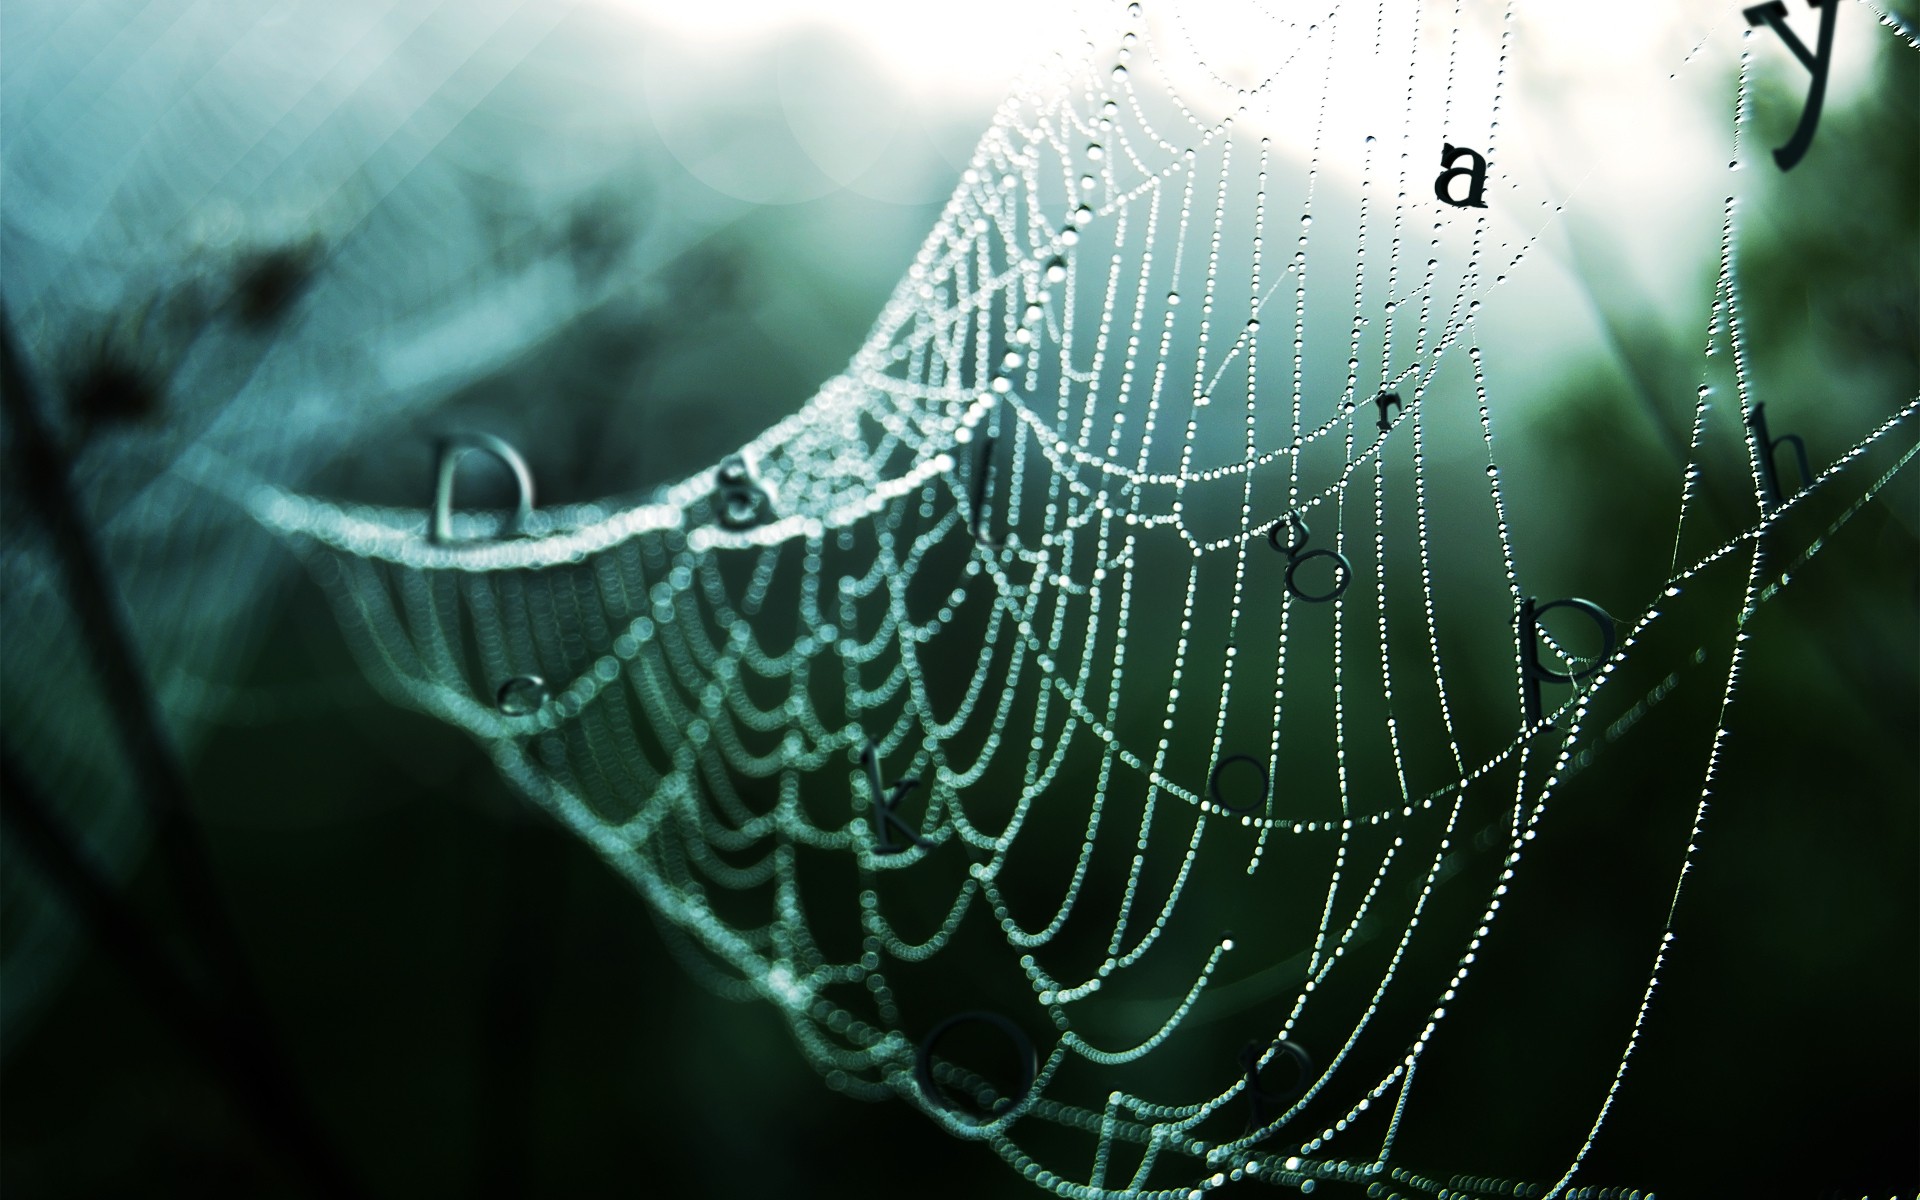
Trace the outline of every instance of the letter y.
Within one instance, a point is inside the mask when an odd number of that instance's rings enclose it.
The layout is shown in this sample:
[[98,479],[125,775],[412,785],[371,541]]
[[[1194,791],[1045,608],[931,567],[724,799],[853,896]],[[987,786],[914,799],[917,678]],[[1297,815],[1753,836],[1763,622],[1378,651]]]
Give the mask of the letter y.
[[1817,52],[1811,54],[1787,24],[1787,8],[1778,0],[1744,9],[1744,14],[1750,26],[1770,25],[1813,76],[1799,123],[1789,143],[1773,151],[1778,166],[1784,173],[1799,162],[1810,146],[1820,115],[1830,62],[1837,5],[1836,0],[1809,0],[1810,6],[1822,10]]

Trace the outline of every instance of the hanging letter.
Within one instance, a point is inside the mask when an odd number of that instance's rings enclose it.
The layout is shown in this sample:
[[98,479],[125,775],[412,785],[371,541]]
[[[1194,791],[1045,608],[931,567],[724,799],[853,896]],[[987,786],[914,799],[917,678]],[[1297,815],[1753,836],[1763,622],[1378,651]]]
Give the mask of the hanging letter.
[[994,452],[998,436],[986,434],[980,438],[969,483],[969,518],[970,530],[977,544],[987,550],[998,550],[1004,547],[1004,541],[991,537],[986,531],[987,515],[985,508],[987,492],[994,468]]
[[[1519,617],[1519,645],[1525,722],[1529,726],[1538,723],[1542,717],[1540,687],[1541,682],[1569,684],[1592,677],[1611,659],[1617,645],[1614,619],[1596,604],[1579,598],[1557,600],[1537,607],[1534,598],[1528,597],[1523,602]],[[1539,617],[1549,611],[1561,607],[1574,609],[1589,617],[1601,631],[1603,642],[1602,652],[1590,665],[1571,672],[1556,671],[1545,666],[1539,660]]]
[[1382,393],[1374,399],[1379,411],[1378,427],[1383,433],[1389,431],[1391,427],[1386,411],[1391,407],[1398,411],[1404,411],[1401,399],[1397,393]]
[[871,795],[871,817],[875,842],[873,853],[883,855],[895,854],[905,850],[906,846],[894,842],[892,834],[895,828],[912,843],[924,849],[933,847],[934,843],[922,837],[894,811],[905,795],[920,783],[917,777],[907,778],[888,785],[883,782],[876,746],[869,740],[861,752],[861,762],[867,773]]
[[1288,1040],[1274,1042],[1274,1049],[1294,1058],[1297,1069],[1293,1084],[1285,1092],[1271,1093],[1262,1090],[1259,1074],[1260,1044],[1250,1042],[1239,1054],[1251,1107],[1248,1131],[1263,1128],[1270,1122],[1272,1110],[1285,1110],[1307,1090],[1313,1068],[1311,1060],[1305,1050]]
[[510,678],[503,683],[496,692],[496,706],[502,714],[512,717],[527,716],[539,711],[551,697],[550,691],[540,675],[522,675]]
[[[1436,197],[1453,207],[1486,207],[1483,197],[1486,179],[1487,160],[1475,150],[1444,143],[1441,161],[1443,169],[1436,178],[1434,186]],[[1450,183],[1455,177],[1465,175],[1469,181],[1466,199],[1455,200],[1450,193]],[[1463,155],[1469,160],[1469,166],[1452,165]]]
[[1770,25],[1793,53],[1811,73],[1812,79],[1798,126],[1786,145],[1773,150],[1776,163],[1783,172],[1789,170],[1799,162],[1809,148],[1818,124],[1830,64],[1837,5],[1836,0],[1809,0],[1810,6],[1822,10],[1816,52],[1811,54],[1787,24],[1787,8],[1778,0],[1767,3],[1746,8],[1743,13],[1751,26]]
[[[1241,813],[1250,812],[1264,807],[1272,783],[1265,762],[1245,754],[1234,754],[1221,759],[1212,771],[1209,784],[1209,790],[1214,802],[1228,813]],[[1250,803],[1230,804],[1223,798],[1220,788],[1220,775],[1226,767],[1237,762],[1247,763],[1259,771],[1262,782],[1255,798]]]
[[1757,444],[1757,454],[1763,491],[1763,510],[1780,505],[1786,498],[1780,486],[1774,460],[1774,449],[1782,443],[1789,443],[1794,450],[1804,486],[1812,483],[1812,475],[1804,442],[1798,435],[1788,434],[1775,438],[1770,438],[1764,414],[1765,403],[1755,405],[1746,423],[1753,429]]
[[[1338,551],[1322,549],[1305,551],[1311,532],[1302,517],[1290,513],[1271,526],[1267,535],[1271,548],[1287,555],[1288,563],[1284,577],[1284,585],[1289,593],[1307,602],[1322,603],[1335,599],[1344,593],[1352,580],[1353,572],[1350,561]],[[1298,586],[1295,577],[1299,565],[1315,558],[1330,558],[1335,564],[1335,582],[1331,590],[1318,594],[1308,593]],[[1299,530],[1298,540],[1283,546],[1278,538],[1282,527]]]
[[1013,1046],[1020,1063],[1020,1081],[1009,1095],[1000,1098],[992,1106],[994,1116],[1016,1106],[1026,1097],[1037,1075],[1038,1060],[1032,1043],[1018,1025],[1000,1014],[986,1011],[968,1011],[948,1018],[936,1025],[920,1043],[916,1054],[915,1073],[920,1090],[930,1104],[950,1112],[966,1114],[965,1110],[937,1086],[933,1073],[932,1058],[934,1049],[942,1037],[958,1025],[970,1022],[987,1024],[1004,1033]]
[[716,490],[713,503],[718,522],[725,528],[735,530],[751,528],[761,523],[771,505],[770,498],[743,457],[735,453],[722,461],[716,472]]
[[452,531],[452,507],[455,476],[460,460],[469,452],[478,451],[491,455],[511,471],[518,485],[519,497],[515,511],[502,528],[503,537],[524,533],[533,506],[533,483],[530,469],[521,455],[502,439],[485,433],[461,433],[442,438],[437,444],[435,503],[428,539],[437,545],[455,542]]

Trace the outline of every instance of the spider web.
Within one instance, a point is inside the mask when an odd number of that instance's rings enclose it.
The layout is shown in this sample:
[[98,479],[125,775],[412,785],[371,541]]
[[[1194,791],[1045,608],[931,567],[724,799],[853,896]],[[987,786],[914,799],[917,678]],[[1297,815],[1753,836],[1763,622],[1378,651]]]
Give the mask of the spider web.
[[[808,403],[725,459],[649,496],[500,514],[387,509],[299,495],[205,452],[192,470],[298,546],[331,596],[361,665],[388,694],[470,732],[513,784],[575,831],[646,896],[690,972],[723,996],[771,1003],[829,1087],[867,1099],[901,1098],[1058,1196],[1186,1196],[1234,1183],[1378,1185],[1378,1194],[1567,1196],[1628,1072],[1703,826],[1754,614],[1914,457],[1915,397],[1867,425],[1804,484],[1749,430],[1766,399],[1740,322],[1740,188],[1728,197],[1671,534],[1646,565],[1533,568],[1553,534],[1506,470],[1525,383],[1499,370],[1502,284],[1550,271],[1543,239],[1605,196],[1499,169],[1524,158],[1508,64],[1527,54],[1511,12],[1481,29],[1461,7],[1378,4],[1293,19],[1256,14],[1247,52],[1196,22],[1127,11],[1076,58],[1009,99],[860,353]],[[1531,1182],[1419,1175],[1396,1155],[1417,1083],[1569,782],[1682,685],[1697,702],[1700,791],[1618,1057],[1554,1173]],[[1688,80],[1739,57],[1727,156],[1744,154],[1754,54],[1730,17],[1670,66]],[[1435,145],[1470,145],[1491,160],[1489,208],[1455,207],[1431,195]],[[1469,678],[1495,654],[1516,676],[1510,703],[1487,712]],[[1717,512],[1699,496],[1730,464],[1745,465],[1742,511]],[[1406,84],[1389,118],[1355,95]],[[1544,605],[1577,597],[1611,615],[1545,615]]]
[[[182,464],[230,460],[289,484],[363,445],[372,430],[442,402],[611,300],[607,267],[658,272],[726,216],[655,196],[676,212],[639,228],[599,218],[597,184],[631,165],[635,130],[622,124],[614,151],[572,142],[567,161],[503,164],[491,128],[526,106],[526,62],[568,15],[567,5],[360,6],[322,12],[180,0],[148,5],[91,0],[77,5],[10,5],[5,13],[4,128],[6,305],[41,391],[67,403],[45,414],[69,450],[75,492],[129,608],[126,616],[174,740],[189,752],[233,705],[239,671],[261,642],[284,569],[244,510],[208,499]],[[0,534],[7,623],[38,634],[0,639],[6,726],[97,858],[114,871],[135,860],[150,833],[128,765],[99,749],[114,740],[108,705],[94,691],[85,630],[62,595],[57,551],[33,519],[9,519]],[[57,970],[71,927],[28,861],[0,873],[7,986],[0,998],[0,1032],[10,1043]],[[89,423],[75,399],[91,372],[138,379],[156,410]],[[264,268],[282,270],[284,293],[249,302],[247,289]],[[322,688],[272,704],[311,711],[325,701]],[[32,512],[33,499],[10,489],[10,515]],[[502,186],[518,173],[541,181],[537,190]]]

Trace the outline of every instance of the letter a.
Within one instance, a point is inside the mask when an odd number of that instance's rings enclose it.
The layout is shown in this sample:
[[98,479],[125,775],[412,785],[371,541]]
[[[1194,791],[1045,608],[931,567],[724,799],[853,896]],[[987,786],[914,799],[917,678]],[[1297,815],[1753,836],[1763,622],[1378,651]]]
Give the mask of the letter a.
[[1837,5],[1835,0],[1809,0],[1810,7],[1822,10],[1817,53],[1811,54],[1786,23],[1787,8],[1778,0],[1744,9],[1744,15],[1751,26],[1770,25],[1813,76],[1799,124],[1787,144],[1773,151],[1776,163],[1783,172],[1789,170],[1799,162],[1810,146],[1819,119],[1830,62]]
[[[1436,179],[1434,187],[1437,198],[1453,207],[1486,207],[1483,196],[1486,179],[1487,161],[1481,154],[1468,148],[1443,143],[1441,162],[1443,169]],[[1455,200],[1448,190],[1452,179],[1464,175],[1470,180],[1466,199]],[[1452,165],[1463,155],[1470,161],[1468,166]]]

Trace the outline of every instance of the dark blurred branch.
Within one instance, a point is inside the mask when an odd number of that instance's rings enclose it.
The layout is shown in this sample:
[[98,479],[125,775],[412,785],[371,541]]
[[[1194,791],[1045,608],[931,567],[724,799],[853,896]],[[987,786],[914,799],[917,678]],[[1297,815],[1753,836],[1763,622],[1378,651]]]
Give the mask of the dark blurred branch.
[[[297,1150],[314,1183],[328,1195],[352,1194],[342,1167],[318,1136],[297,1095],[269,1029],[262,1002],[233,925],[219,897],[209,859],[194,822],[184,771],[167,735],[152,691],[147,685],[105,561],[83,518],[69,475],[67,458],[43,420],[43,399],[17,343],[9,314],[0,304],[0,404],[12,428],[12,459],[19,484],[47,528],[66,594],[135,783],[132,791],[144,801],[160,848],[198,944],[220,982],[226,1003],[223,1061],[245,1072],[269,1107],[282,1141]],[[83,904],[83,912],[97,907],[98,897]],[[10,769],[7,783],[12,791],[16,773]],[[58,831],[59,826],[42,824],[43,831]],[[130,931],[122,925],[114,937]]]

